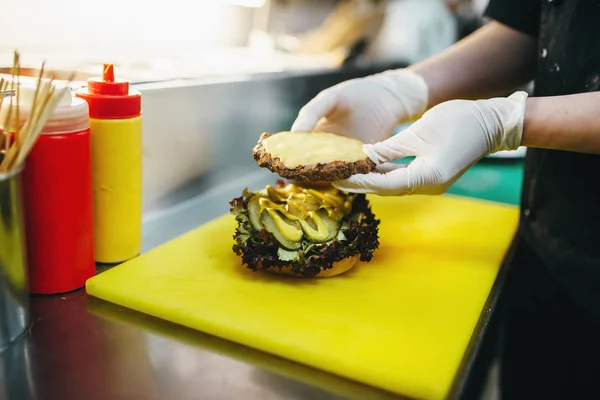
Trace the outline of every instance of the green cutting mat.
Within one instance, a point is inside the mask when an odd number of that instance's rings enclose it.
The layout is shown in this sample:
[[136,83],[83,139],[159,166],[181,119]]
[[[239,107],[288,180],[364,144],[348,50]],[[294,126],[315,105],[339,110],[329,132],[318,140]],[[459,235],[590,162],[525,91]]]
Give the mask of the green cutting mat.
[[449,189],[449,193],[516,205],[520,205],[521,187],[523,176],[523,160],[491,159],[486,159],[474,166],[469,170]]
[[[448,193],[515,205],[520,205],[521,187],[523,176],[523,159],[484,159],[463,174],[448,191]],[[399,164],[406,164],[413,159],[408,157],[395,162]]]

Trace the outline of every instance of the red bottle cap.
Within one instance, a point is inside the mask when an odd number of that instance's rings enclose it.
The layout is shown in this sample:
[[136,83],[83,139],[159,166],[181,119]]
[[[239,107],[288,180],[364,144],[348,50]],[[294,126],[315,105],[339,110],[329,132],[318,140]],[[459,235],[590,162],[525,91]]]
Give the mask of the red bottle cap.
[[90,118],[107,119],[115,119],[132,118],[141,115],[141,95],[137,90],[130,89],[128,81],[121,79],[115,79],[114,74],[114,68],[113,64],[104,64],[102,78],[89,78],[87,88],[83,88],[76,92],[76,96],[83,98],[88,102]]

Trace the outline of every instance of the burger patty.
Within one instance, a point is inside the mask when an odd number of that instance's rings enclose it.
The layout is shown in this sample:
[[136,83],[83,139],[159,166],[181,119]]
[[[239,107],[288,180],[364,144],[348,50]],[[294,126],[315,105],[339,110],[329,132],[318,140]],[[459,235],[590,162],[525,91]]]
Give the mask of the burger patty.
[[360,174],[366,174],[375,170],[376,164],[368,158],[354,162],[349,162],[335,161],[328,163],[320,163],[311,165],[299,166],[293,169],[288,168],[281,162],[279,158],[274,158],[266,151],[262,142],[272,135],[266,133],[262,133],[257,144],[253,149],[253,156],[260,167],[266,168],[284,178],[299,181],[333,181],[346,179],[353,175]]

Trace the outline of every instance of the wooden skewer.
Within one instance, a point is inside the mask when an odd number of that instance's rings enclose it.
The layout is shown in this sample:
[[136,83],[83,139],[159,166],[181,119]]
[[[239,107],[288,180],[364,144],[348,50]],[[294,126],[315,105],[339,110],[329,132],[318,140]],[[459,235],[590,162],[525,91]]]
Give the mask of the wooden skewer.
[[7,154],[8,151],[11,143],[10,136],[11,138],[10,122],[9,118],[10,118],[11,107],[9,107],[8,117],[7,120],[9,120],[9,124],[4,124],[5,130],[3,137],[4,135],[4,154]]
[[61,89],[57,89],[51,84],[50,84],[42,105],[41,111],[33,126],[27,136],[28,140],[24,141],[18,156],[17,165],[24,161],[24,160],[30,152],[45,124],[52,114],[63,96],[65,91],[71,91],[68,85]]
[[50,80],[47,85],[43,88],[39,98],[36,100],[41,101],[41,106],[37,109],[38,113],[32,114],[31,121],[32,119],[32,127],[31,129],[35,130],[40,117],[48,103],[49,100],[54,90],[54,88],[52,84],[54,80]]
[[55,89],[53,86],[49,85],[43,96],[43,102],[40,110],[29,129],[18,154],[17,163],[19,164],[23,161],[33,146],[43,127],[51,115],[60,98],[59,96],[53,96],[55,93]]
[[15,139],[17,146],[20,146],[21,138],[20,131],[21,133],[20,126],[21,122],[20,117],[20,109],[19,105],[20,101],[20,88],[21,84],[20,71],[20,56],[18,52],[15,52],[15,58],[14,62],[16,66],[16,71],[13,71],[14,74],[16,74],[18,82],[17,81],[16,98],[16,118],[17,124],[16,135]]
[[[9,99],[9,108],[2,129],[3,129],[4,145],[4,156],[0,165],[0,172],[4,173],[8,172],[8,161],[12,149],[11,136],[11,131],[12,103],[12,93]],[[18,59],[16,52],[13,61],[13,69],[11,75],[11,92],[14,90],[14,85],[15,71],[16,63]],[[1,101],[0,106],[3,105],[3,101],[6,96],[6,90],[8,90],[8,82],[7,80],[4,88],[3,88]]]
[[[5,159],[11,145],[10,141],[11,133],[11,122],[13,103],[12,98],[9,98],[9,105],[8,112],[6,116],[5,121],[3,125],[5,133],[4,150],[5,155]],[[12,75],[11,86],[11,93],[14,87],[14,75]]]
[[24,141],[19,152],[17,160],[17,164],[22,163],[33,147],[44,125],[52,114],[55,108],[60,100],[61,94],[58,94],[54,87],[48,93],[44,108],[42,114],[41,112],[36,122],[35,126],[28,134],[27,141]]
[[[21,131],[21,135],[23,136],[23,142],[20,147],[14,147],[14,151],[11,151],[5,155],[6,169],[10,169],[16,156],[18,163],[23,159],[20,155],[23,146],[27,146],[29,142],[37,139],[37,135],[33,134],[41,113],[43,112],[48,100],[48,97],[52,95],[53,89],[52,85],[46,85],[39,94],[41,99],[42,105],[40,108],[36,108],[37,112],[36,114],[32,114],[27,122]],[[37,105],[34,97],[34,104],[32,109]],[[41,85],[41,79],[38,83],[38,86]]]
[[[19,130],[19,134],[22,138],[22,142],[26,140],[29,133],[30,126],[32,125],[34,119],[36,119],[36,114],[38,111],[37,105],[38,103],[38,96],[40,93],[40,89],[43,84],[42,78],[45,66],[45,63],[43,63],[39,73],[31,111],[29,118],[23,126]],[[19,146],[15,148],[5,152],[5,156],[3,162],[0,166],[0,172],[7,172],[10,168],[11,164],[20,148],[21,144],[19,142]],[[51,86],[47,86],[42,89],[43,90]]]
[[30,118],[34,116],[37,110],[36,105],[37,107],[38,96],[40,88],[42,84],[42,78],[45,66],[45,62],[43,62],[40,71],[33,100],[31,111]]
[[[15,52],[13,60],[13,67],[11,75],[11,99],[9,103],[8,119],[8,123],[6,125],[5,123],[6,129],[5,152],[7,152],[9,147],[13,144],[11,142],[12,134],[12,128],[11,130],[12,118],[13,104],[12,97],[14,97],[15,89],[15,75],[16,65],[18,62],[18,56],[16,52]],[[17,131],[18,129],[18,121],[17,123]],[[15,103],[18,105],[18,102]]]
[[[0,78],[0,110],[2,110],[3,103],[6,96],[6,93],[5,82],[4,78]],[[2,130],[2,135],[0,135],[0,152],[3,152],[4,142],[6,134],[6,131],[5,133],[3,128]]]

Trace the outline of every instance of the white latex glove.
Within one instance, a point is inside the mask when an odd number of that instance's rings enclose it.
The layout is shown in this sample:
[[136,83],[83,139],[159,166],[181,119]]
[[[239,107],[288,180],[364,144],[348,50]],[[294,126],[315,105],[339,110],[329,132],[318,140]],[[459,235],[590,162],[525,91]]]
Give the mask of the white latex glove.
[[[405,130],[386,140],[378,143],[364,145],[365,152],[378,166],[378,172],[353,176],[346,180],[334,182],[334,186],[341,190],[358,193],[373,193],[382,195],[433,194],[443,194],[467,169],[483,157],[501,150],[515,150],[520,146],[523,128],[523,122],[527,92],[517,92],[507,98],[497,98],[477,101],[455,100],[439,104],[428,111],[418,120]],[[389,163],[406,156],[417,156],[408,166]]]
[[292,126],[291,131],[316,131],[334,133],[362,140],[365,143],[375,143],[389,138],[392,134],[394,129],[399,123],[415,119],[425,111],[428,103],[428,88],[423,78],[408,69],[399,69],[387,71],[362,78],[353,79],[340,83],[321,92],[301,109],[296,120]]

